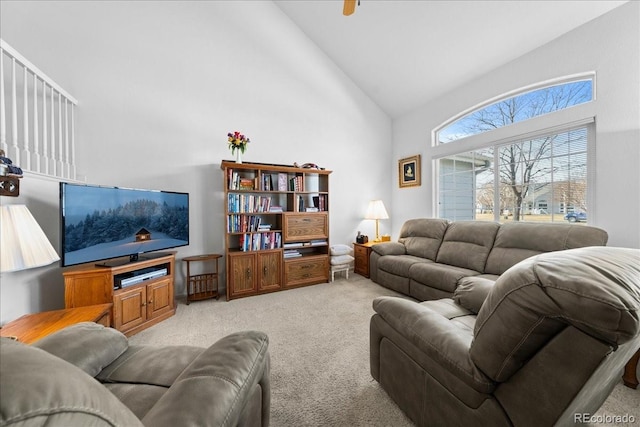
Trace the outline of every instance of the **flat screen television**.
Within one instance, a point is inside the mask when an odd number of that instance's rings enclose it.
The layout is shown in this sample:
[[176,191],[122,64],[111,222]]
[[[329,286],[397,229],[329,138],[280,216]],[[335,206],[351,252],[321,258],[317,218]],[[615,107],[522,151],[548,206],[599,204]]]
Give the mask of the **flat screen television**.
[[156,252],[189,244],[189,194],[185,193],[87,185],[61,182],[60,187],[61,261],[62,267],[105,260],[97,265],[114,266],[139,260],[140,254],[157,253],[146,255],[142,259],[162,255]]

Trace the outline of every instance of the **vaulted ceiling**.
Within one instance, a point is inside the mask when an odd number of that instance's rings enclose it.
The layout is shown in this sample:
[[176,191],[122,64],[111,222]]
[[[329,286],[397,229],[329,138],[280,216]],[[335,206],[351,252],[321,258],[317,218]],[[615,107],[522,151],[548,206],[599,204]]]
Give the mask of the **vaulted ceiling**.
[[627,1],[558,1],[540,1],[362,0],[352,16],[343,16],[343,0],[275,0],[276,5],[367,94],[392,117],[397,117],[528,52],[621,5]]

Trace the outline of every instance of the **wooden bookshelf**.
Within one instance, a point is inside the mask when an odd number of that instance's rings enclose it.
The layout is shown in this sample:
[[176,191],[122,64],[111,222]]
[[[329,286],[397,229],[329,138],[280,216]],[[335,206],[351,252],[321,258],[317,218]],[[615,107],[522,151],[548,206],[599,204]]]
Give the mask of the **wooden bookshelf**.
[[230,161],[223,161],[220,166],[223,172],[225,200],[224,206],[226,223],[225,238],[225,248],[227,267],[227,279],[226,284],[227,300],[297,287],[327,282],[329,277],[329,176],[332,171],[262,163],[237,163]]

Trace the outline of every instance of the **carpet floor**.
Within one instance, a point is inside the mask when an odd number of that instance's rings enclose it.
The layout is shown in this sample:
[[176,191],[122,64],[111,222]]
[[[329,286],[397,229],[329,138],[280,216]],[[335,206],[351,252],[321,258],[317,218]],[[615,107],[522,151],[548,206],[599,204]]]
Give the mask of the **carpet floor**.
[[[296,426],[413,426],[411,422],[372,378],[369,371],[369,320],[373,313],[372,301],[376,296],[398,294],[358,275],[350,275],[349,280],[342,278],[334,282],[235,300],[227,302],[222,299],[193,302],[187,306],[183,300],[178,301],[176,315],[130,338],[132,344],[155,345],[192,345],[206,347],[232,332],[243,330],[259,330],[265,332],[270,339],[272,400],[271,411],[271,425],[275,427]],[[624,387],[621,381],[596,415],[607,416],[633,416],[637,427],[640,422],[640,391]]]

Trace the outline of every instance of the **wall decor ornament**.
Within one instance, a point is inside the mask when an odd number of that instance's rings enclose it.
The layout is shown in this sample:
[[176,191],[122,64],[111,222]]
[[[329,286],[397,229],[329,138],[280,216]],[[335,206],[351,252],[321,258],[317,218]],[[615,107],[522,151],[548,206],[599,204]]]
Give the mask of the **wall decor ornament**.
[[227,135],[228,139],[228,146],[231,150],[231,153],[236,155],[236,163],[242,163],[242,155],[245,151],[247,147],[248,143],[250,143],[250,139],[246,136],[237,131],[233,132],[229,132]]
[[421,185],[421,156],[419,155],[404,158],[399,160],[399,187],[401,188]]

